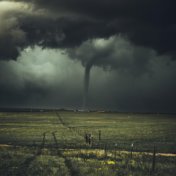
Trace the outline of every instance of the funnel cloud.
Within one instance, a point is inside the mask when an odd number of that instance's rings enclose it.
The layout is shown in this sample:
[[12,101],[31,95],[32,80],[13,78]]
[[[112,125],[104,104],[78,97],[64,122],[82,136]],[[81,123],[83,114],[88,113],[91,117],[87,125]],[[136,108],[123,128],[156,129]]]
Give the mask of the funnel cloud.
[[87,105],[88,95],[89,90],[90,76],[91,66],[92,68],[94,59],[90,59],[92,60],[88,61],[85,67],[84,83],[84,90],[83,105],[83,109],[87,110],[85,109],[87,109]]

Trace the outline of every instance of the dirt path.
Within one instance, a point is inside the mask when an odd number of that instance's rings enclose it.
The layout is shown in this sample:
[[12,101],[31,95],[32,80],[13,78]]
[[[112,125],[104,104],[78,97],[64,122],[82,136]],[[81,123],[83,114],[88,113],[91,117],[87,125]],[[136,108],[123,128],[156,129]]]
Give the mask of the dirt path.
[[57,156],[60,157],[64,158],[65,168],[66,166],[69,172],[69,175],[72,176],[81,176],[80,174],[80,170],[79,172],[78,168],[73,167],[72,161],[67,157],[63,155],[64,154],[60,151],[59,150],[57,136],[56,138],[55,132],[52,132],[53,137],[55,145],[55,151]]
[[30,165],[36,158],[42,154],[42,150],[45,146],[46,133],[47,132],[43,133],[42,141],[40,146],[38,148],[36,153],[32,156],[28,158],[22,163],[21,162],[20,166],[17,171],[16,175],[21,176],[27,175],[27,172]]
[[77,134],[78,135],[84,138],[84,134],[81,133],[79,129],[79,127],[72,127],[67,124],[63,119],[61,115],[56,111],[57,112],[55,112],[58,119],[59,123],[63,125],[66,129],[71,130]]

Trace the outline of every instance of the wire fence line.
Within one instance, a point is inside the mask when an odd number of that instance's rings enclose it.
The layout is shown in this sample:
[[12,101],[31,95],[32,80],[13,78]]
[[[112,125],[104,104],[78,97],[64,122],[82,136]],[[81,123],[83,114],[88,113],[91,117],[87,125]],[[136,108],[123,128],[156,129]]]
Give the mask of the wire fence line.
[[[165,144],[157,143],[158,142],[147,143],[137,142],[137,141],[133,143],[126,141],[121,141],[103,140],[93,139],[90,144],[86,142],[85,138],[85,134],[82,134],[82,140],[80,141],[75,140],[75,142],[73,139],[69,140],[62,140],[61,136],[58,135],[60,134],[56,132],[58,131],[54,131],[50,133],[44,132],[46,133],[41,134],[42,138],[42,143],[41,140],[41,136],[38,140],[32,141],[20,140],[20,141],[16,139],[16,140],[10,142],[9,145],[15,148],[20,147],[29,147],[50,148],[59,148],[60,150],[69,149],[87,149],[112,150],[125,151],[142,152],[153,152],[153,148],[156,147],[157,154],[158,153],[169,153],[176,154],[176,149],[174,145],[172,146]],[[77,136],[78,135],[73,134],[73,135],[76,140]],[[165,151],[165,148],[169,148],[170,147],[170,150]],[[46,138],[49,138],[48,143],[46,139]],[[52,142],[54,139],[55,143]],[[67,136],[64,137],[67,138]]]
[[[155,145],[156,149],[157,147],[157,152],[170,153],[176,154],[176,146],[172,143],[168,143],[160,141],[143,141],[120,139],[108,139],[108,134],[100,129],[97,128],[95,132],[95,130],[91,131],[91,129],[86,129],[85,130],[83,126],[73,126],[66,121],[65,120],[61,115],[59,112],[55,111],[54,113],[57,119],[58,120],[56,121],[64,127],[63,132],[65,129],[65,135],[59,133],[59,130],[55,129],[55,131],[51,133],[50,134],[50,142],[54,136],[55,140],[57,137],[57,147],[61,149],[102,149],[107,148],[107,150],[113,150],[115,149],[121,151],[129,151],[133,150],[133,152],[152,152]],[[22,146],[37,147],[41,145],[41,137],[40,135],[38,136],[32,136],[28,138],[24,139],[17,139],[14,135],[14,139],[10,138],[10,143],[7,138],[7,143],[9,143],[9,145],[18,146]],[[55,144],[43,142],[45,147],[50,148],[50,147],[54,147]],[[44,139],[43,140],[48,136],[48,132],[45,132],[42,134]],[[90,140],[89,142],[87,142],[87,136]],[[67,132],[69,132],[69,136],[67,136]]]

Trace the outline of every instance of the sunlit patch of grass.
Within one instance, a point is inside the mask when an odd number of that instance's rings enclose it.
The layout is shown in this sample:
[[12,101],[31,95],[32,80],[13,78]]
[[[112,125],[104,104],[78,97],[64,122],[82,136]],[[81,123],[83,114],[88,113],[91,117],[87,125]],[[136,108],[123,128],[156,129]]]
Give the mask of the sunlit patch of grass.
[[108,160],[107,163],[109,165],[115,165],[115,161],[111,160]]

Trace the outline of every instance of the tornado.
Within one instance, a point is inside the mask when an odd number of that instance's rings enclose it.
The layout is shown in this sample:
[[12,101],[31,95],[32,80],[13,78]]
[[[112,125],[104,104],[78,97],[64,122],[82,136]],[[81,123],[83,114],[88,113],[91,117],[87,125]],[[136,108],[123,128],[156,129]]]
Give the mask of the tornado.
[[89,91],[90,77],[90,73],[93,63],[94,59],[91,60],[86,64],[84,76],[84,88],[83,93],[84,91],[83,102],[83,110],[87,110],[88,106],[87,108],[88,104],[88,97]]

